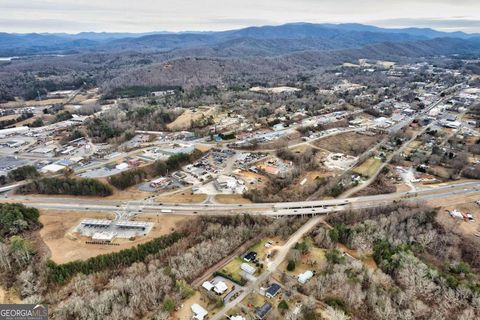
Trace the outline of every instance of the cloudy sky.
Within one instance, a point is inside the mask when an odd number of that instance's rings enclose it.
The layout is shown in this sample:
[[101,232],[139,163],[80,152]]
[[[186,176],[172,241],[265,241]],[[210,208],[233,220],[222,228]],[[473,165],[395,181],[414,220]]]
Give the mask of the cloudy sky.
[[223,30],[255,25],[272,25],[290,22],[330,22],[334,23],[353,22],[372,24],[385,27],[428,27],[445,31],[480,32],[480,0],[235,0],[63,0],[0,0],[0,32],[62,32],[75,33],[85,31],[131,32],[170,31],[190,31]]

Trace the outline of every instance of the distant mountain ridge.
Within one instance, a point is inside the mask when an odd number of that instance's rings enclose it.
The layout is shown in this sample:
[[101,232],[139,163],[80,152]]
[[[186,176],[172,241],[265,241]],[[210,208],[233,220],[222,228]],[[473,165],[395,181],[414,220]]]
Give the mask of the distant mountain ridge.
[[131,33],[85,32],[73,35],[64,33],[48,34],[18,34],[0,33],[0,57],[51,54],[63,54],[89,52],[106,52],[118,50],[147,50],[164,51],[194,49],[205,52],[221,51],[225,53],[227,48],[233,55],[245,52],[253,56],[282,54],[307,50],[327,50],[360,47],[371,44],[389,42],[393,43],[442,38],[472,39],[480,36],[479,34],[468,34],[461,32],[448,33],[426,28],[389,29],[353,23],[345,24],[290,23],[278,26],[270,26],[250,27],[234,30],[215,32],[183,32],[173,33],[167,32]]

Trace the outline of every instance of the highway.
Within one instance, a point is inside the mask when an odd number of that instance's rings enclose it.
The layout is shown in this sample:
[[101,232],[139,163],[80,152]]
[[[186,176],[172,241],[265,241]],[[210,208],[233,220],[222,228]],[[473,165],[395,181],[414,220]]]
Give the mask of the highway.
[[480,182],[472,181],[442,186],[411,192],[401,192],[386,194],[338,199],[292,202],[270,203],[236,204],[201,203],[195,204],[166,204],[143,200],[131,201],[126,201],[71,197],[57,197],[6,195],[0,202],[21,202],[27,205],[41,209],[47,209],[71,211],[91,211],[114,212],[122,210],[128,205],[128,210],[139,214],[158,215],[223,215],[235,213],[246,213],[254,215],[282,216],[297,215],[321,215],[329,212],[376,207],[387,205],[399,201],[426,201],[464,195],[478,195],[480,199]]

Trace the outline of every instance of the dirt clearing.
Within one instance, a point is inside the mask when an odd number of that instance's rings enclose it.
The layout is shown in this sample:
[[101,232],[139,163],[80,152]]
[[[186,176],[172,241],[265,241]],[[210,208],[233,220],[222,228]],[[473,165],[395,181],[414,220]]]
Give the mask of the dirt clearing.
[[[449,206],[442,207],[439,211],[437,215],[437,221],[444,226],[447,230],[451,230],[455,233],[466,236],[475,236],[478,234],[480,237],[480,206],[471,201],[470,203],[466,203]],[[475,221],[471,222],[460,219],[457,219],[450,216],[449,211],[453,210],[457,210],[463,213],[471,213]]]
[[125,239],[115,239],[114,243],[118,243],[121,245],[97,245],[84,243],[90,239],[71,232],[74,227],[83,219],[90,218],[109,219],[114,218],[112,214],[88,212],[67,212],[52,210],[42,210],[40,216],[40,222],[44,225],[40,232],[40,236],[51,252],[51,259],[57,263],[64,263],[75,260],[84,260],[97,255],[116,252],[167,234],[178,228],[183,221],[195,218],[180,216],[165,216],[155,217],[153,216],[139,217],[139,220],[155,222],[155,226],[147,237],[140,237],[132,241]]
[[7,290],[2,287],[0,287],[0,304],[17,304],[22,303],[21,299],[20,298],[15,292],[11,290]]
[[248,204],[252,202],[250,200],[245,198],[241,195],[237,194],[230,194],[232,195],[226,194],[219,194],[215,195],[215,201],[222,204]]
[[188,110],[184,111],[179,117],[169,124],[168,123],[167,128],[173,131],[183,130],[187,130],[191,128],[192,124],[193,123],[201,121],[210,117],[213,117],[215,112],[215,108],[211,107],[199,107],[196,111]]

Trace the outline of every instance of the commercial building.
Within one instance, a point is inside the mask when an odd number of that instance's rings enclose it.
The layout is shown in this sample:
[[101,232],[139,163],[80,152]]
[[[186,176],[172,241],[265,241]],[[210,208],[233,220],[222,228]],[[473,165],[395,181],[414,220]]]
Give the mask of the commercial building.
[[65,166],[59,164],[53,163],[48,165],[47,165],[40,169],[41,172],[44,173],[55,173],[59,172],[64,169],[65,169]]
[[21,134],[26,133],[30,130],[29,127],[23,126],[21,127],[17,127],[4,129],[0,130],[0,138],[15,134]]

